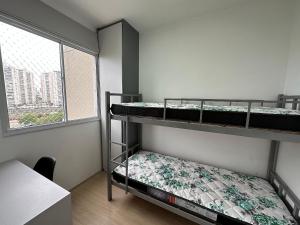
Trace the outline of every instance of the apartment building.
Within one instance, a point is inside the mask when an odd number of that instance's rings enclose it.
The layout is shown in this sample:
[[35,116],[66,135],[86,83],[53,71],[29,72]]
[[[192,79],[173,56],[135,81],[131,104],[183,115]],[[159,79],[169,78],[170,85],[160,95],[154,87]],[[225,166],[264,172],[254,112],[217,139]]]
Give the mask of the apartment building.
[[3,68],[4,73],[7,93],[6,93],[8,101],[7,100],[8,107],[13,108],[11,107],[26,105],[31,105],[35,103],[36,99],[36,92],[33,73],[24,69],[17,69],[13,67],[9,66],[4,66],[4,70]]
[[61,76],[61,72],[59,71],[53,71],[51,72],[42,73],[41,76],[41,92],[42,100],[43,102],[53,106],[62,106],[63,104],[62,91]]

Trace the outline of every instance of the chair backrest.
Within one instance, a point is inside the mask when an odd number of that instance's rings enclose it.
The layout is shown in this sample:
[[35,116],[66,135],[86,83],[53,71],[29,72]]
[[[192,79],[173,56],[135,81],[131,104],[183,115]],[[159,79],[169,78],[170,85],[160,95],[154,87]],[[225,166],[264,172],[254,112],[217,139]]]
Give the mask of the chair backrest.
[[53,181],[53,177],[55,165],[56,163],[56,159],[52,157],[43,157],[39,159],[34,167],[34,170],[50,180]]

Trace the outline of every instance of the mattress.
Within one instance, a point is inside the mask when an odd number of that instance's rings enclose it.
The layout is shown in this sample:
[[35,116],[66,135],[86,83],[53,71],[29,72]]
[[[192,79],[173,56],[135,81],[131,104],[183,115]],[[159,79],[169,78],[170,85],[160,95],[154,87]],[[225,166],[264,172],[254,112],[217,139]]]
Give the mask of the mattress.
[[[257,128],[272,129],[292,131],[300,131],[300,111],[283,108],[261,107],[251,107],[251,114],[249,124],[250,127]],[[202,123],[206,123],[237,126],[245,126],[246,122],[248,107],[246,106],[227,106],[205,105],[203,107]],[[126,103],[112,104],[111,109],[111,113],[119,115],[129,115],[150,117],[163,118],[164,108],[164,104],[160,103],[153,103],[135,102],[133,103]],[[200,121],[200,112],[201,106],[196,104],[167,104],[166,117],[168,119],[188,121]]]
[[[276,193],[272,186],[264,179],[235,172],[198,163],[147,151],[140,151],[129,158],[129,168],[128,173],[129,181],[129,185],[137,184],[135,188],[139,189],[150,190],[149,194],[157,198],[162,198],[164,193],[169,193],[175,198],[173,200],[168,197],[169,203],[178,204],[182,208],[187,207],[188,211],[201,215],[204,215],[214,221],[214,211],[218,215],[223,215],[246,224],[267,225],[289,225],[296,224],[296,222],[283,202]],[[114,178],[120,181],[120,177],[125,177],[125,167],[117,166],[113,173]],[[232,221],[227,224],[237,224]]]

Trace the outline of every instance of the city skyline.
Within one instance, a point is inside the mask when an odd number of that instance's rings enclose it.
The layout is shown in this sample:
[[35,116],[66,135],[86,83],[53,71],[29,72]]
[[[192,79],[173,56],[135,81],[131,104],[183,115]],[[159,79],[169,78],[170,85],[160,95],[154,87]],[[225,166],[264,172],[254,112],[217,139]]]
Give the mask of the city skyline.
[[29,107],[39,106],[41,104],[48,106],[58,107],[63,105],[62,89],[61,78],[61,71],[51,71],[39,74],[39,81],[40,85],[38,87],[33,80],[33,73],[25,68],[17,68],[10,65],[4,64],[3,68],[6,91],[7,103],[9,108],[24,107],[28,106]]
[[[50,74],[50,73],[58,79],[57,73],[60,73],[60,49],[58,43],[10,25],[2,22],[0,22],[0,46],[6,90],[7,100],[7,104],[9,108],[22,107],[38,107],[34,105],[43,103],[49,106],[62,106],[62,100],[61,85],[57,84],[62,80],[55,81],[52,79],[46,83],[42,81],[44,74]],[[47,90],[48,94],[42,94],[43,90]],[[46,84],[50,87],[45,87]]]

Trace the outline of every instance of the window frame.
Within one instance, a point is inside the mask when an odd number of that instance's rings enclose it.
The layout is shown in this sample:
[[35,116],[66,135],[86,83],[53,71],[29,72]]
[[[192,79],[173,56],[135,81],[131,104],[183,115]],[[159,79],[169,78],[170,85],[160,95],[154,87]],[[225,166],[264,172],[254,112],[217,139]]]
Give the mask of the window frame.
[[[0,22],[2,22],[42,37],[55,42],[59,44],[60,59],[61,77],[63,99],[64,121],[50,124],[41,125],[12,129],[14,128],[10,128],[8,108],[6,95],[6,91],[4,75],[4,70],[3,66],[1,48],[0,51],[0,117],[2,128],[2,133],[4,137],[15,135],[23,134],[64,127],[97,121],[100,121],[100,103],[99,98],[100,94],[100,90],[98,62],[98,53],[85,48],[79,45],[72,41],[67,40],[60,36],[43,30],[30,24],[0,13]],[[97,111],[97,116],[82,119],[72,120],[68,120],[67,103],[65,72],[64,58],[63,51],[63,46],[67,46],[86,53],[94,57],[95,59],[95,69],[96,89]]]

